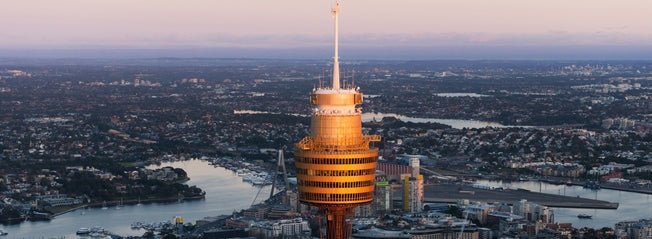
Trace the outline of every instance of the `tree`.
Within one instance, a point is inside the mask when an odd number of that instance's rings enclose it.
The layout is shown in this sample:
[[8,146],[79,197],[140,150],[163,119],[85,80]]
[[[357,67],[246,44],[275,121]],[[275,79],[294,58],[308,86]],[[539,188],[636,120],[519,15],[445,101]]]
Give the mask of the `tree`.
[[161,238],[164,239],[177,239],[178,237],[176,235],[172,234],[166,234],[166,235]]
[[177,174],[179,178],[183,179],[187,178],[187,175],[186,171],[180,168],[173,168],[173,171]]
[[463,218],[463,212],[459,207],[455,206],[449,206],[447,213],[451,214],[451,215],[456,217],[459,218]]
[[21,214],[20,213],[16,208],[9,206],[5,206],[4,208],[0,209],[0,222],[7,222],[21,218]]

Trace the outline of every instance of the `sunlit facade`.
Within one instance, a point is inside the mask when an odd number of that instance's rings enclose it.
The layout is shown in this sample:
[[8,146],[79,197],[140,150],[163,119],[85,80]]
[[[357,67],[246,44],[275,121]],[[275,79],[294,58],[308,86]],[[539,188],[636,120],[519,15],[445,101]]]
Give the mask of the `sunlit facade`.
[[380,141],[380,136],[362,134],[361,110],[360,106],[363,101],[363,96],[359,89],[352,85],[340,86],[339,73],[338,46],[338,25],[339,3],[336,3],[333,12],[335,19],[335,53],[332,86],[314,89],[310,98],[313,109],[310,131],[310,135],[301,140],[295,147],[295,161],[297,172],[299,198],[301,202],[319,207],[325,214],[327,222],[327,238],[350,238],[350,228],[346,222],[346,218],[356,206],[370,204],[374,197],[375,172],[378,155],[378,150],[370,146],[371,142]]

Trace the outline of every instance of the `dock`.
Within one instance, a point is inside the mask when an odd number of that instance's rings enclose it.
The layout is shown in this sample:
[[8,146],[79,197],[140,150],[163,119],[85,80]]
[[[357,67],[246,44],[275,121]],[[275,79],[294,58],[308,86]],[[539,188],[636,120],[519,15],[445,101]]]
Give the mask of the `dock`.
[[511,189],[500,189],[479,188],[464,184],[433,184],[431,185],[424,185],[424,202],[437,203],[456,203],[460,200],[466,199],[472,201],[487,202],[485,203],[503,202],[512,204],[524,199],[531,202],[550,207],[563,208],[579,208],[602,209],[617,209],[620,204],[611,202],[578,197],[560,195],[534,192],[528,190],[520,189],[515,190]]

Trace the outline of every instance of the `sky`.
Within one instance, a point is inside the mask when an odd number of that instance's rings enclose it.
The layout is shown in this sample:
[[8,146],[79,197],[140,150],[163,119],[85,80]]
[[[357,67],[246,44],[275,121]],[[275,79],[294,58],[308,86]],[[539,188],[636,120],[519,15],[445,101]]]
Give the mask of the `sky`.
[[[373,0],[342,0],[341,32],[343,49],[363,56],[383,49],[395,55],[408,55],[413,52],[436,58],[444,56],[452,58],[476,55],[481,58],[534,56],[557,55],[562,56],[607,57],[620,54],[624,57],[652,57],[652,0]],[[329,11],[333,0],[58,0],[0,0],[3,10],[0,16],[0,53],[9,53],[76,50],[81,51],[100,50],[151,51],[212,49],[219,55],[219,48],[236,55],[240,48],[244,54],[257,55],[252,49],[259,49],[262,55],[291,54],[291,50],[302,50],[301,55],[323,57],[321,50],[330,47],[332,34],[332,18]]]

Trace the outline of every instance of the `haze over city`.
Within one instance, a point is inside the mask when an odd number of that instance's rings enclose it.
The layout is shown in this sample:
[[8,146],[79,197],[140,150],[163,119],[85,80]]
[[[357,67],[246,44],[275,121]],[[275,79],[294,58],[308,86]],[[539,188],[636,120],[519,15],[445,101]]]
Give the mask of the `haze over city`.
[[27,0],[2,4],[0,30],[0,239],[53,238],[107,239],[317,239],[648,239],[652,238],[652,42],[651,2],[647,0],[519,0],[260,0],[256,1],[192,0],[185,1],[119,0]]
[[[65,0],[61,1],[12,1],[3,5],[6,10],[0,17],[0,28],[7,29],[0,34],[0,56],[85,57],[164,57],[169,56],[190,57],[325,58],[331,43],[330,37],[331,27],[324,14],[330,3],[326,1],[287,0],[283,1],[212,1],[208,0],[186,1],[84,1]],[[347,9],[343,13],[342,36],[343,58],[358,59],[494,59],[649,59],[652,54],[652,23],[648,14],[652,11],[652,2],[644,0],[609,1],[605,0],[591,1],[538,0],[528,1],[508,0],[488,1],[466,0],[444,0],[440,1],[418,0],[393,1],[385,0],[346,0]]]

